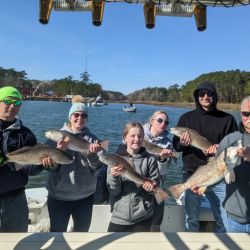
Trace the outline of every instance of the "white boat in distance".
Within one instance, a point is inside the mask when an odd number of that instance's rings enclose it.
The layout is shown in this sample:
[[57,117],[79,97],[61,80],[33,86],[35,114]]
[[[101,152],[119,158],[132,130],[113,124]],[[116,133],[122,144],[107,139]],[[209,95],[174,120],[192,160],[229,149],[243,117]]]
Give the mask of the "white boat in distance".
[[136,106],[134,105],[130,106],[123,106],[123,111],[128,112],[136,112]]

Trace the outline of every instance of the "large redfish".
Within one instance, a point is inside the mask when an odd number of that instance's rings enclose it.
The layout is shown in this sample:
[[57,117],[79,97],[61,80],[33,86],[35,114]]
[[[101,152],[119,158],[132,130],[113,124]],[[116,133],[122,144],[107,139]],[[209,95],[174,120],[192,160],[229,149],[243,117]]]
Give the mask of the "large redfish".
[[[160,157],[161,155],[161,153],[164,148],[161,147],[148,141],[145,138],[143,141],[143,147],[145,147],[147,151],[148,152],[153,155],[157,157]],[[173,151],[171,154],[170,158],[173,159],[176,163],[178,156],[179,158],[180,153]]]
[[212,143],[204,137],[202,136],[196,131],[192,129],[185,127],[174,127],[170,129],[170,133],[171,133],[177,136],[178,137],[180,137],[184,132],[188,132],[190,136],[191,140],[191,144],[192,146],[197,148],[201,150],[202,150],[205,154],[209,147],[213,145],[213,143]]
[[[105,164],[111,167],[113,167],[119,165],[123,165],[123,166],[125,170],[121,175],[128,179],[129,180],[135,182],[138,186],[142,186],[145,182],[147,180],[149,180],[145,177],[136,172],[130,163],[120,155],[106,152],[107,151],[101,150],[103,151],[98,152],[99,160],[103,162]],[[160,188],[156,186],[153,190],[156,199],[159,204],[168,198],[168,194]]]
[[235,143],[224,150],[216,157],[211,157],[206,165],[201,166],[189,177],[185,183],[174,185],[169,187],[169,189],[175,199],[179,200],[185,190],[190,189],[194,189],[198,188],[197,191],[201,196],[204,193],[207,187],[214,184],[218,182],[224,178],[226,174],[233,170],[236,165],[240,164],[241,158],[238,153],[238,149],[242,148],[242,141],[240,140]]
[[53,148],[47,145],[42,144],[38,144],[32,147],[26,146],[15,151],[6,154],[7,160],[6,162],[14,162],[18,164],[20,169],[20,166],[28,165],[38,165],[42,164],[42,159],[45,157],[49,157],[55,162],[59,164],[69,164],[73,162],[73,159],[67,154],[61,150],[57,149],[58,148]]
[[[53,130],[45,132],[45,136],[49,139],[53,140],[53,141],[57,142],[66,138],[68,139],[68,145],[69,149],[75,151],[80,152],[84,155],[87,156],[89,153],[89,149],[90,143],[86,140],[84,138],[80,138],[73,134],[69,132],[62,130]],[[100,143],[100,145],[103,149],[107,150],[109,142],[110,141],[106,140]]]

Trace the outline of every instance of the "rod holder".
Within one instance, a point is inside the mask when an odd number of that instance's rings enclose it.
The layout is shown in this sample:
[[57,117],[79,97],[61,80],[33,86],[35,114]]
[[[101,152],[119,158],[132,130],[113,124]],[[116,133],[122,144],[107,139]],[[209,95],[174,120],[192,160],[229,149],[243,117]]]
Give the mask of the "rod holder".
[[48,24],[51,12],[53,5],[53,0],[40,0],[40,11],[39,22],[43,24]]
[[93,0],[92,3],[92,21],[93,25],[98,26],[100,26],[102,23],[103,14],[104,10],[105,1],[103,0]]
[[144,4],[144,13],[146,28],[151,29],[155,27],[156,8],[156,5],[153,3],[149,2]]
[[206,6],[200,5],[195,5],[194,8],[194,16],[196,24],[197,29],[198,31],[202,31],[206,30],[207,26],[207,19],[206,10]]

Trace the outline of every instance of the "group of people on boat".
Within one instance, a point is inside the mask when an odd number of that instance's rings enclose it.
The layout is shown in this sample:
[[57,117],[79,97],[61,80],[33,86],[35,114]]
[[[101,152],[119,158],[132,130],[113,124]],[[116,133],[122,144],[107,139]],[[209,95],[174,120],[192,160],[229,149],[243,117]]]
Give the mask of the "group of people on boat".
[[[172,141],[168,136],[167,127],[169,123],[169,118],[167,112],[161,110],[154,112],[147,123],[143,125],[136,121],[127,123],[124,127],[123,134],[123,139],[116,152],[130,163],[136,172],[145,177],[145,181],[140,187],[123,174],[126,170],[122,164],[107,167],[107,186],[110,196],[110,204],[112,212],[111,219],[108,229],[109,232],[140,232],[159,231],[163,219],[164,209],[164,203],[158,204],[153,192],[156,187],[163,187],[164,179],[166,175],[167,168],[171,167],[171,157],[174,150],[182,152],[183,166],[183,181],[190,177],[198,167],[207,163],[210,157],[218,154],[240,138],[243,142],[243,148],[238,152],[242,157],[242,161],[234,170],[235,179],[228,184],[223,180],[207,188],[205,194],[209,201],[215,218],[215,232],[250,232],[250,165],[249,161],[250,133],[250,96],[243,98],[241,106],[241,121],[238,128],[237,122],[232,115],[217,109],[217,93],[214,85],[209,82],[202,82],[194,92],[196,108],[182,115],[179,119],[177,126],[192,128],[213,143],[205,153],[191,146],[191,136],[186,132],[179,137],[174,136]],[[99,139],[93,134],[87,126],[88,118],[88,110],[79,96],[73,97],[67,121],[61,129],[73,134],[77,137],[85,139],[89,142],[89,153],[85,155],[70,149],[67,136],[56,143],[48,140],[48,144],[66,152],[74,159],[73,163],[65,165],[55,163],[49,156],[44,156],[40,166],[28,165],[20,169],[13,163],[7,161],[6,154],[26,146],[33,146],[37,144],[36,137],[29,128],[25,127],[17,115],[22,105],[22,95],[15,87],[7,86],[0,89],[0,224],[0,232],[26,232],[28,228],[28,207],[24,190],[28,180],[28,176],[38,174],[45,169],[47,173],[46,187],[48,191],[48,208],[51,232],[65,232],[71,215],[73,220],[75,232],[87,232],[90,226],[97,183],[98,171],[104,166],[97,154],[102,150]],[[202,197],[194,190],[187,190],[185,196],[186,230],[192,232],[199,232],[199,212]],[[163,148],[159,157],[150,154],[143,145],[144,139]]]

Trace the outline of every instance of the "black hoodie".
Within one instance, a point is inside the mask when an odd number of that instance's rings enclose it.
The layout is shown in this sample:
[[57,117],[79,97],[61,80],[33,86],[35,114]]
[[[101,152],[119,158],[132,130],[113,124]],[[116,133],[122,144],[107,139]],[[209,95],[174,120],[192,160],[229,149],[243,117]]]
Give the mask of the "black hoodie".
[[[177,126],[187,127],[195,130],[214,144],[218,144],[227,134],[237,131],[238,127],[236,121],[233,116],[216,108],[218,99],[217,94],[215,87],[211,82],[205,81],[198,86],[194,92],[194,96],[196,107],[196,109],[188,112],[182,115],[179,119]],[[175,150],[179,152],[182,151],[183,153],[182,157],[183,159],[183,170],[193,172],[201,165],[206,165],[208,157],[204,155],[202,151],[191,146],[186,147],[181,145],[178,137],[174,136],[173,139],[173,146]],[[199,101],[198,93],[200,89],[211,91],[213,94],[213,100],[211,106],[212,108],[208,111],[204,110],[200,104]]]

